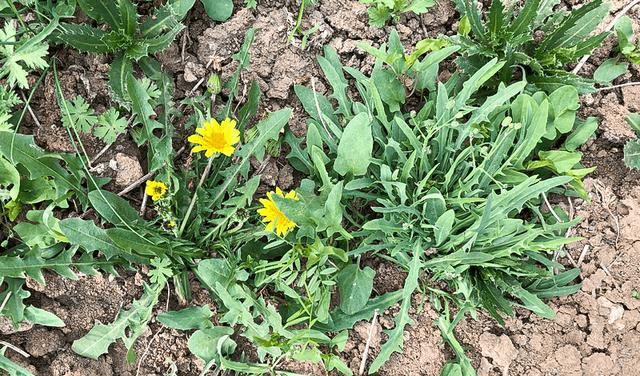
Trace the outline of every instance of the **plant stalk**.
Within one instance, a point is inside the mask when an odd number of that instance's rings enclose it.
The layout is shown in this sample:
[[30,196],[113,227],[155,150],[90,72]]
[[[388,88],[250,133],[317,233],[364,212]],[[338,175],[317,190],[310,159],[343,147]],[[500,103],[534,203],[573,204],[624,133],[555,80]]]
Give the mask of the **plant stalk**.
[[195,190],[191,201],[187,211],[182,221],[180,228],[176,237],[180,238],[183,232],[195,204],[197,197],[197,192],[210,172],[212,164],[215,154],[209,157],[208,163],[202,175],[198,185]]

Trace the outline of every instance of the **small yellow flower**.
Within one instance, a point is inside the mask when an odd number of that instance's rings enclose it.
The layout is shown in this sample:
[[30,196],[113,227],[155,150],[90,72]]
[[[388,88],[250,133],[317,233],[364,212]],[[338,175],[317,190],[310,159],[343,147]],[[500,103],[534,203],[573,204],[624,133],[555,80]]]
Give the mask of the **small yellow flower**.
[[[266,223],[266,230],[273,231],[275,229],[276,234],[280,236],[285,234],[290,230],[297,226],[294,222],[287,218],[277,207],[272,198],[273,192],[268,192],[267,195],[268,199],[260,199],[259,201],[264,207],[257,210],[260,215],[264,217],[262,221]],[[276,187],[276,192],[274,193],[282,197],[297,200],[296,194],[294,190],[291,191],[285,196],[281,190]]]
[[170,220],[167,224],[168,229],[169,228],[173,228],[176,227],[176,222],[174,220]]
[[151,181],[147,181],[146,183],[146,187],[145,191],[147,195],[151,196],[152,200],[156,201],[160,199],[166,195],[167,189],[166,185],[161,182]]
[[197,128],[195,134],[188,137],[188,141],[198,145],[192,147],[192,152],[205,151],[205,156],[209,157],[218,152],[229,156],[233,153],[235,149],[233,145],[239,142],[239,132],[235,127],[237,121],[226,118],[220,125],[215,119],[211,119],[203,124],[203,128]]

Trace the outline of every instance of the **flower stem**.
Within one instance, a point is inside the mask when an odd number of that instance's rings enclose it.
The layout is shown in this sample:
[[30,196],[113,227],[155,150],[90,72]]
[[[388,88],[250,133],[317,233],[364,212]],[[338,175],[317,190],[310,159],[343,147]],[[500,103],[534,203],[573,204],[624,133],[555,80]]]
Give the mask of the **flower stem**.
[[215,154],[209,158],[208,163],[202,175],[198,185],[195,190],[191,201],[187,211],[183,219],[179,231],[178,229],[177,237],[180,238],[188,221],[190,215],[192,211],[196,201],[197,197],[197,191],[202,185],[205,179],[210,171]]

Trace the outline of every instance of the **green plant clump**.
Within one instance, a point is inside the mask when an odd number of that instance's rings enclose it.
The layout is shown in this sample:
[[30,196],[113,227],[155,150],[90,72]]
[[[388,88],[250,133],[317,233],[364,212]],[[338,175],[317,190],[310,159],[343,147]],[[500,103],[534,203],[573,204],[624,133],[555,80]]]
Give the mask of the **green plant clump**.
[[[407,68],[410,55],[405,55],[396,33],[392,32],[388,49],[383,46],[378,53],[394,62],[387,67],[379,59],[369,77],[352,68],[341,66],[335,51],[328,47],[318,60],[333,90],[334,107],[327,97],[301,86],[295,86],[296,93],[310,116],[305,144],[291,136],[286,139],[292,150],[288,157],[293,166],[314,178],[314,183],[303,181],[304,191],[299,200],[279,198],[275,201],[281,211],[300,226],[295,235],[301,241],[311,239],[326,227],[327,236],[333,235],[332,246],[349,250],[346,255],[356,257],[366,252],[391,260],[409,272],[402,294],[395,299],[403,300],[395,327],[368,372],[375,372],[393,352],[402,349],[403,327],[413,322],[407,314],[411,295],[419,287],[418,276],[426,272],[429,282],[421,287],[431,294],[431,302],[444,313],[437,324],[458,355],[457,365],[466,376],[474,372],[462,349],[451,334],[452,327],[466,314],[482,308],[502,323],[502,315],[513,315],[512,306],[523,306],[543,317],[554,318],[554,311],[543,303],[543,298],[574,293],[581,287],[570,283],[580,274],[577,268],[554,275],[554,270],[564,268],[546,257],[562,245],[577,239],[565,237],[567,229],[574,223],[556,206],[551,213],[540,211],[548,193],[586,196],[580,178],[592,170],[580,167],[581,153],[575,150],[594,133],[595,120],[577,121],[578,95],[574,86],[561,86],[549,94],[538,92],[532,95],[523,92],[529,82],[522,80],[508,85],[500,84],[491,96],[480,95],[480,90],[506,66],[504,61],[490,60],[467,79],[453,78],[446,83],[436,83],[438,62],[450,55],[455,47],[433,52]],[[320,222],[311,193],[314,186],[320,193],[341,198],[335,218],[343,216],[347,221],[348,233]],[[322,328],[338,330],[337,324],[370,317],[377,302],[357,298],[358,304],[346,310],[341,306],[332,311],[330,320]],[[420,107],[414,111],[406,112],[401,108],[406,101],[405,87],[396,76],[397,72],[408,72],[425,82]],[[347,81],[343,72],[352,76],[363,103],[352,99],[346,93]],[[459,307],[457,316],[452,322],[448,317],[448,301]],[[548,140],[566,139],[558,150],[547,150]],[[359,207],[367,203],[371,205],[372,216],[361,216]],[[438,280],[447,283],[447,291],[434,287]]]
[[382,28],[389,18],[393,18],[398,23],[401,14],[411,12],[418,14],[426,13],[430,7],[431,7],[435,4],[435,0],[360,0],[361,3],[369,5],[368,11],[369,21],[369,25],[375,27]]
[[604,41],[609,33],[605,32],[592,35],[608,12],[608,5],[601,0],[590,1],[569,11],[562,8],[556,9],[559,5],[560,0],[529,0],[520,8],[517,2],[504,3],[500,0],[493,0],[484,18],[475,1],[469,0],[455,0],[456,6],[462,17],[458,29],[458,34],[448,39],[462,48],[462,56],[458,58],[457,63],[463,70],[472,74],[492,59],[497,58],[505,62],[498,75],[492,80],[494,84],[511,81],[518,72],[532,87],[529,91],[540,89],[549,93],[564,85],[573,85],[581,93],[594,90],[592,81],[565,71],[563,66],[589,54]]

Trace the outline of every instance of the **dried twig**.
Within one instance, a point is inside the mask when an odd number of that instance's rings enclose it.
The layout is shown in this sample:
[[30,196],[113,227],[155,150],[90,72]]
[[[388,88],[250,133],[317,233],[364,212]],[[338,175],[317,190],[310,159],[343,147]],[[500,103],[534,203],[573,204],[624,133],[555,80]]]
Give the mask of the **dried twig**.
[[584,259],[588,253],[590,247],[587,243],[587,245],[585,245],[578,259],[577,264],[580,265],[583,263]]
[[32,109],[29,103],[26,98],[25,94],[22,92],[20,92],[21,95],[24,103],[26,103],[26,107],[28,111],[35,123],[38,127],[42,127],[42,126]]
[[148,195],[144,193],[143,192],[143,197],[140,210],[139,213],[141,217],[144,217],[145,210],[146,206],[147,200]]
[[[634,6],[640,3],[640,0],[633,0],[622,9],[612,20],[606,27],[603,31],[610,31],[615,25],[620,18],[625,14]],[[576,66],[571,73],[577,74],[591,56],[590,54],[583,57]]]
[[366,364],[367,359],[371,341],[373,336],[375,326],[376,326],[377,322],[378,310],[376,309],[373,316],[370,326],[367,339],[363,353],[359,369],[359,375],[363,375]]
[[605,273],[606,274],[610,277],[611,277],[614,284],[617,289],[621,288],[620,287],[615,278],[610,272],[606,266],[601,262],[599,262],[599,265]]
[[7,347],[18,353],[24,357],[28,358],[29,356],[30,358],[30,354],[22,350],[16,346],[9,343],[5,341],[1,341],[0,339],[0,345],[6,346]]
[[627,87],[631,86],[640,85],[640,82],[636,81],[637,82],[629,82],[621,84],[610,86],[599,88],[598,87],[597,91],[601,91],[617,89],[618,88]]
[[151,346],[153,342],[156,338],[164,329],[164,327],[163,327],[155,333],[147,345],[145,349],[138,362],[138,364],[136,372],[136,376],[140,375],[140,369],[143,362],[148,353]]

